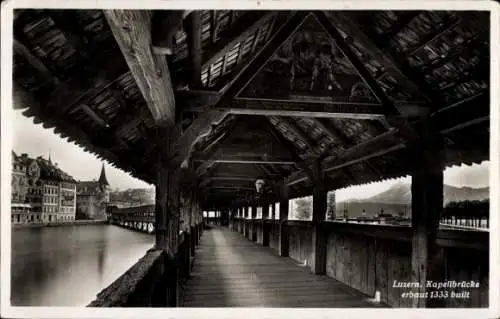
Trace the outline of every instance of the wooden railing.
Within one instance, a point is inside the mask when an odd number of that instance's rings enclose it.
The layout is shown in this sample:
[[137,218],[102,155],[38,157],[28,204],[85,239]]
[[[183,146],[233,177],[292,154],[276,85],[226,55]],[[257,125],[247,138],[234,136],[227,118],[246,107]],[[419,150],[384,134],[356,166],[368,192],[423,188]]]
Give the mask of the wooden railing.
[[[392,288],[394,280],[402,282],[411,280],[411,246],[413,231],[411,227],[386,224],[382,225],[342,222],[323,222],[321,226],[327,234],[327,275],[356,289],[372,297],[379,291],[382,302],[395,307],[411,307],[411,300],[402,298],[400,290]],[[470,297],[465,299],[445,299],[446,307],[488,307],[489,249],[489,233],[484,231],[465,231],[458,229],[442,228],[437,231],[437,244],[445,261],[443,265],[446,280],[465,281],[474,281],[479,283],[479,287],[470,290]],[[286,221],[289,257],[304,265],[310,266],[312,258],[312,223],[308,221]],[[271,220],[255,220],[233,219],[230,226],[233,230],[241,232],[257,232],[256,242],[264,244],[264,238],[269,238],[269,246],[278,252],[279,242],[279,221]],[[264,232],[270,232],[267,236]]]
[[179,235],[179,243],[178,250],[175,256],[168,256],[167,253],[160,249],[150,249],[137,263],[132,266],[121,276],[110,285],[97,294],[97,298],[88,305],[88,307],[175,307],[181,304],[183,297],[183,284],[189,278],[194,251],[194,247],[198,244],[201,232],[201,226],[191,227],[191,233],[181,232]]

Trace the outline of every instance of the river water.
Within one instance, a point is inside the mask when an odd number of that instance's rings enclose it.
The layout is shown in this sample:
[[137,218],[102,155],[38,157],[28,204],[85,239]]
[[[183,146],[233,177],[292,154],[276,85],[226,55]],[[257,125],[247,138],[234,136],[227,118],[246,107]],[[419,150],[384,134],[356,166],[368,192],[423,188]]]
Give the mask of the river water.
[[141,233],[111,225],[76,225],[55,227],[12,229],[11,306],[85,306],[96,297],[97,293],[109,285],[145,254],[147,250],[154,245],[154,235]]

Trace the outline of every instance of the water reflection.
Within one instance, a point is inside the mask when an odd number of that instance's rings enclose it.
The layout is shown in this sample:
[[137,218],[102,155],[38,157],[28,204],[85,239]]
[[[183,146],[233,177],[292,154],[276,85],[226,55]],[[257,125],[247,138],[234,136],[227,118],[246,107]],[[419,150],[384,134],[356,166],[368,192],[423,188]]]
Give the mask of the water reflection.
[[89,225],[85,226],[67,226],[63,227],[12,229],[11,301],[13,306],[84,306],[94,299],[97,293],[116,279],[141,257],[153,245],[154,236],[108,225]]

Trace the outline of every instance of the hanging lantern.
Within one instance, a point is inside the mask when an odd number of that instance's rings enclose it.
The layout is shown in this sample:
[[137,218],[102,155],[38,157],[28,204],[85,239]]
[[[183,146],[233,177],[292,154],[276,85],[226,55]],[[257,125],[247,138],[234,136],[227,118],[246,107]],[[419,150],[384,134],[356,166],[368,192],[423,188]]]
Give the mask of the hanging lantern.
[[265,184],[264,180],[260,179],[255,182],[255,184],[257,193],[262,193],[264,184]]

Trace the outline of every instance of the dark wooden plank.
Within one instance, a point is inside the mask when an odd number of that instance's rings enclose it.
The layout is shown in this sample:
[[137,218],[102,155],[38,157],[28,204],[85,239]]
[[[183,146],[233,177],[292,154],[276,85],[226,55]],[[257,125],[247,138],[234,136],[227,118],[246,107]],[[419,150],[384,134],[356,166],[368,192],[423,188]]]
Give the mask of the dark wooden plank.
[[233,77],[232,81],[225,87],[221,96],[221,100],[231,99],[238,95],[241,90],[250,82],[276,51],[286,40],[301,24],[307,15],[307,12],[303,11],[299,11],[294,13],[282,26],[274,35],[239,73]]
[[210,111],[204,113],[197,118],[188,128],[182,135],[179,140],[177,152],[176,157],[173,161],[172,165],[179,165],[185,160],[189,157],[192,150],[193,145],[202,137],[210,133],[212,126],[216,124],[221,122],[227,114],[227,112],[217,111]]
[[[288,157],[276,156],[268,156],[265,154],[256,154],[258,153],[250,154],[226,154],[216,154],[213,156],[198,156],[192,159],[196,162],[205,162],[228,163],[233,163],[256,164],[267,164],[290,165],[294,165],[296,162]],[[270,175],[275,175],[270,172],[269,171]],[[268,172],[265,172],[267,176]]]
[[[233,27],[229,29],[221,39],[215,43],[206,47],[203,54],[203,61],[202,68],[207,68],[217,60],[223,56],[236,45],[259,29],[265,23],[275,16],[277,13],[264,13],[257,11],[253,12],[250,12],[239,18],[240,21]],[[243,46],[240,43],[240,48]]]
[[329,11],[327,14],[331,20],[340,26],[354,39],[364,46],[374,60],[382,64],[386,72],[392,76],[407,89],[411,90],[412,93],[424,98],[430,102],[430,99],[424,91],[400,68],[386,51],[378,47],[375,43],[373,37],[368,36],[359,26],[346,15],[339,11]]
[[346,56],[362,79],[381,103],[385,114],[389,116],[392,115],[398,115],[399,111],[388,96],[385,93],[363,64],[349,46],[344,38],[338,30],[329,19],[323,11],[316,11],[315,16],[326,31],[335,41],[335,43],[342,53]]
[[175,122],[175,105],[174,92],[170,76],[170,72],[165,57],[161,55],[153,55],[151,48],[152,43],[151,38],[151,15],[149,11],[119,10],[105,10],[104,14],[127,63],[155,121],[160,124],[167,123],[172,126]]
[[200,19],[201,11],[193,11],[188,15],[186,23],[186,29],[188,46],[188,50],[191,69],[190,72],[190,88],[196,88],[201,87],[201,69],[202,57],[201,34],[201,17]]
[[[380,111],[380,104],[368,103],[342,102],[331,102],[327,103],[323,102],[313,101],[275,100],[262,98],[236,98],[225,103],[221,103],[215,107],[218,109],[225,110],[232,114],[253,115],[276,116],[310,117],[319,118],[338,118],[361,119],[379,119],[384,117],[384,113]],[[189,106],[185,111],[198,112],[204,112],[207,106]]]
[[192,279],[187,282],[184,303],[185,307],[306,307],[371,307],[372,305],[364,300],[365,296],[334,280],[323,276],[315,276],[306,268],[298,266],[292,259],[277,257],[272,249],[263,247],[244,238],[236,232],[221,228],[213,228],[204,232],[192,273]]
[[57,78],[47,65],[42,62],[34,53],[21,42],[14,38],[13,43],[14,52],[25,58],[31,66],[39,72],[39,73],[44,79],[47,83],[51,83],[56,84],[60,82],[59,78]]

